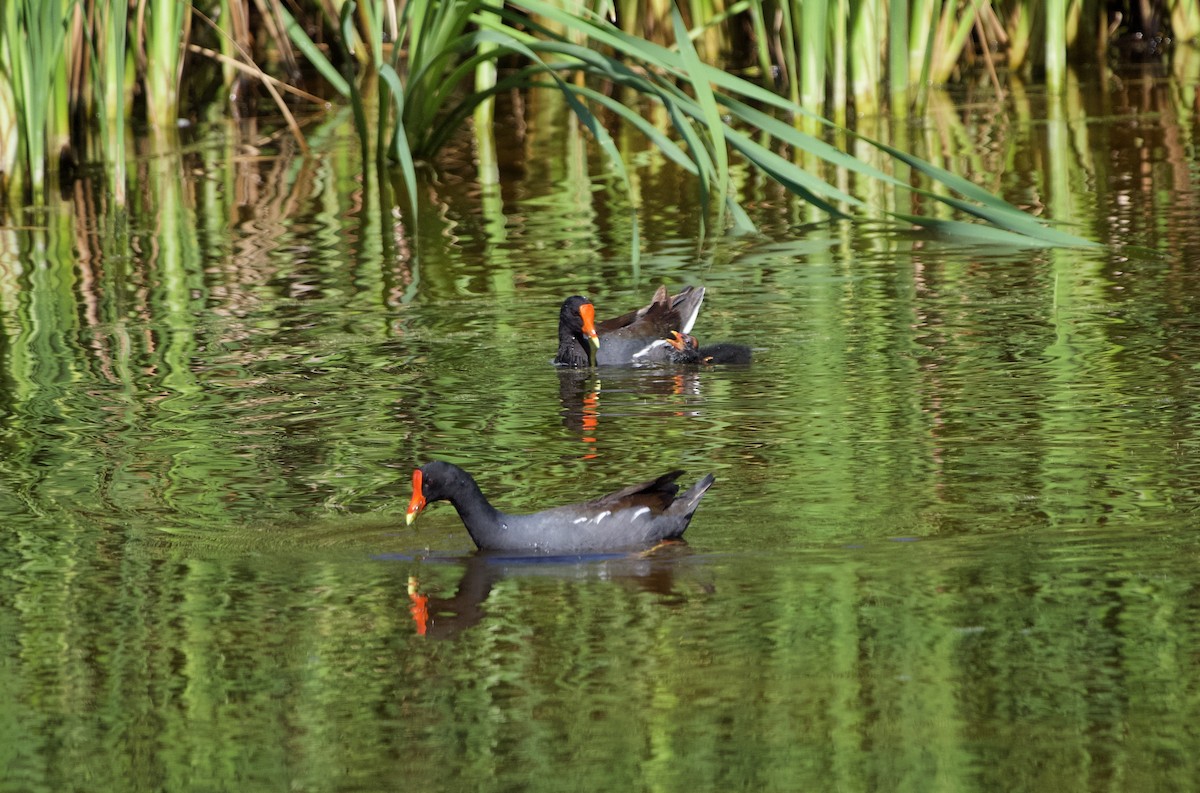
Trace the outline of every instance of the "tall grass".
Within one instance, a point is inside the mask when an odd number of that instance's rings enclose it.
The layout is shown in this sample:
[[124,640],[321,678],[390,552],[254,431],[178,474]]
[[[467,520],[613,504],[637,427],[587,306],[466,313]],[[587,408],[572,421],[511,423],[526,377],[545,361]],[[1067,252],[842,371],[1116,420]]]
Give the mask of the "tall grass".
[[68,138],[65,122],[67,108],[65,86],[66,65],[61,56],[67,35],[68,13],[74,6],[66,0],[8,0],[3,4],[2,37],[0,44],[0,73],[5,77],[12,100],[11,106],[0,105],[0,113],[11,113],[10,118],[0,118],[0,127],[15,131],[15,150],[11,154],[21,168],[5,162],[5,174],[19,187],[26,183],[28,191],[37,197],[44,197],[49,159],[57,156]]
[[[734,154],[833,218],[876,213],[861,199],[777,152],[781,145],[833,170],[847,172],[897,188],[909,188],[904,181],[865,164],[823,141],[814,131],[829,123],[764,87],[703,62],[692,42],[692,36],[678,9],[670,15],[676,46],[671,48],[629,35],[591,13],[575,14],[541,0],[524,0],[524,13],[474,0],[424,5],[419,16],[409,4],[400,16],[398,47],[387,58],[377,41],[367,48],[381,76],[378,102],[369,107],[349,84],[347,97],[354,107],[367,155],[367,111],[375,112],[376,156],[394,155],[412,194],[418,161],[431,158],[492,95],[505,90],[555,90],[597,142],[618,179],[630,189],[624,162],[601,116],[610,113],[636,128],[667,156],[696,177],[706,218],[713,216],[717,230],[725,229],[727,216],[735,229],[752,229],[748,215],[737,202],[730,180],[730,157]],[[959,178],[886,145],[864,141],[947,189],[928,193],[928,197],[1008,231],[1045,243],[1074,243],[1080,240],[1047,228]],[[603,86],[612,86],[661,105],[671,125],[666,134],[657,128]],[[502,58],[514,64],[499,80],[484,80],[484,90],[461,90],[464,82]],[[810,131],[801,130],[761,110],[762,106],[806,119]],[[364,3],[370,24],[377,24],[382,4]],[[343,13],[343,56],[348,55],[352,35]],[[824,18],[809,10],[801,24],[822,27]],[[923,217],[896,215],[906,222],[924,222]],[[402,145],[382,146],[386,136]]]
[[[862,201],[789,162],[772,148],[782,145],[838,168],[866,169],[812,137],[793,137],[752,106],[804,119],[803,130],[816,132],[826,121],[921,106],[926,84],[948,80],[974,62],[1006,59],[1013,70],[1043,66],[1051,89],[1060,84],[1068,56],[1096,58],[1095,48],[1081,45],[1088,30],[1102,46],[1109,4],[1096,0],[837,0],[825,4],[795,0],[690,0],[681,8],[670,2],[532,0],[509,6],[497,0],[297,0],[170,0],[130,3],[125,0],[9,0],[0,4],[0,177],[13,200],[45,201],[47,180],[67,147],[107,161],[116,197],[123,195],[125,132],[130,121],[142,121],[165,138],[180,116],[198,114],[203,108],[179,106],[182,68],[212,60],[221,62],[223,84],[255,81],[271,94],[299,141],[304,138],[283,97],[297,58],[304,59],[353,110],[367,161],[397,164],[410,200],[415,200],[417,170],[472,118],[479,129],[491,123],[488,104],[500,91],[557,90],[606,155],[617,178],[625,181],[623,160],[604,122],[611,115],[630,125],[694,175],[720,226],[727,215],[739,227],[748,222],[731,194],[729,156],[739,156],[832,216],[854,214]],[[1187,40],[1200,32],[1200,0],[1162,0],[1149,4]],[[662,131],[612,97],[616,87],[663,106],[671,126]],[[188,95],[221,102],[228,92],[195,90]],[[763,143],[738,131],[747,127],[766,133]],[[733,76],[744,65],[749,79]]]
[[115,202],[123,207],[126,196],[126,161],[125,140],[128,99],[126,76],[126,45],[128,26],[128,5],[120,2],[96,7],[94,48],[91,61],[92,73],[97,74],[101,85],[94,97],[99,106],[98,136],[100,141],[101,159],[109,165],[110,181]]
[[180,70],[191,7],[187,0],[159,0],[142,5],[136,20],[138,31],[137,41],[144,47],[144,59],[147,122],[160,136],[175,128],[178,117],[178,97]]
[[1179,0],[1171,4],[1170,15],[1170,25],[1173,33],[1178,40],[1191,43],[1200,39],[1200,0]]
[[1045,77],[1048,90],[1054,94],[1060,94],[1064,87],[1066,76],[1067,12],[1067,0],[1045,0]]

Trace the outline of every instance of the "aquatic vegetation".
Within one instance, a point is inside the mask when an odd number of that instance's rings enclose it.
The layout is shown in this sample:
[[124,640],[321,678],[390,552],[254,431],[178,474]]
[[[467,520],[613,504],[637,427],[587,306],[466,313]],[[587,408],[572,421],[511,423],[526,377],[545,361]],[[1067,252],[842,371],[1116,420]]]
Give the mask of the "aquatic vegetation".
[[[879,207],[842,186],[841,173],[907,190],[907,180],[850,154],[848,141],[877,146],[902,174],[914,169],[932,186],[919,194],[1030,242],[1071,245],[1082,240],[1047,227],[965,181],[892,145],[857,137],[844,127],[848,111],[867,116],[886,104],[895,115],[922,106],[925,85],[948,80],[964,63],[1004,55],[1016,70],[1041,60],[1049,86],[1061,85],[1068,53],[1086,38],[1104,46],[1109,29],[1105,3],[1054,0],[1039,14],[1032,2],[943,2],[939,0],[841,0],[835,4],[754,0],[727,5],[721,0],[688,4],[687,15],[673,3],[574,3],[531,0],[514,5],[486,0],[400,3],[394,0],[330,3],[167,2],[130,4],[119,0],[15,0],[0,11],[0,178],[12,202],[45,203],[52,176],[67,176],[78,159],[105,163],[116,202],[124,201],[126,127],[142,120],[161,146],[170,143],[177,118],[201,114],[253,82],[268,94],[302,148],[305,137],[281,91],[317,102],[322,100],[292,86],[301,58],[351,108],[365,163],[375,162],[381,186],[390,180],[384,170],[397,167],[410,203],[416,200],[419,164],[434,160],[447,141],[474,117],[482,181],[497,169],[490,143],[491,102],[500,93],[556,90],[602,151],[615,177],[632,193],[625,157],[612,136],[613,119],[630,126],[669,159],[696,177],[709,230],[752,229],[731,177],[731,164],[739,158],[832,218],[884,216],[951,229],[945,218]],[[1193,38],[1200,29],[1199,4],[1177,0],[1152,7],[1158,15],[1141,23]],[[661,108],[666,124],[648,120],[644,103]],[[184,72],[192,89],[184,99],[179,86]],[[750,54],[744,75],[735,50]]]

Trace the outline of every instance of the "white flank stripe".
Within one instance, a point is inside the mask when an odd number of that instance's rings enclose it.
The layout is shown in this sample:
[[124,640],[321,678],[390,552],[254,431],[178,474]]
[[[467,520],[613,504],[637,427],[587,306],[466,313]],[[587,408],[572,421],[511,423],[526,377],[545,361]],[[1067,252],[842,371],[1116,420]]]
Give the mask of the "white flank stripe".
[[664,347],[668,345],[667,340],[660,339],[652,342],[645,347],[633,354],[632,357],[635,360],[648,355],[655,349],[659,347]]

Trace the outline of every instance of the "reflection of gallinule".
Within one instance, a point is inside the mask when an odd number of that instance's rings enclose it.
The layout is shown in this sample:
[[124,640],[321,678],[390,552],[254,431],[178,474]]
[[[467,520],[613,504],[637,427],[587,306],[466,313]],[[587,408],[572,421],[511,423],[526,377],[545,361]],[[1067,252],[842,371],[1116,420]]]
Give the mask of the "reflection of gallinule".
[[668,296],[665,286],[660,286],[649,305],[613,319],[596,322],[592,302],[583,296],[571,296],[562,303],[559,322],[559,347],[553,363],[564,366],[581,367],[592,365],[624,365],[666,361],[667,351],[664,340],[673,331],[688,333],[694,323],[704,297],[704,287],[686,287],[674,296]]
[[563,506],[531,514],[511,515],[495,509],[487,500],[472,477],[456,465],[434,460],[413,472],[413,491],[405,519],[410,524],[429,501],[448,500],[454,506],[474,542],[480,550],[527,551],[559,554],[649,547],[661,541],[678,538],[684,533],[703,494],[715,481],[709,473],[681,495],[675,481],[683,472],[675,471],[585,503]]
[[722,342],[701,347],[696,339],[685,333],[673,332],[666,342],[671,347],[668,351],[668,359],[671,363],[686,364],[750,364],[753,353],[749,347],[729,342]]
[[587,565],[580,565],[580,554],[565,555],[480,551],[461,557],[427,557],[428,562],[461,565],[462,571],[454,595],[448,596],[428,593],[417,574],[410,575],[408,582],[408,607],[417,633],[433,639],[449,639],[478,624],[488,616],[488,603],[492,590],[501,580],[509,579],[520,591],[537,593],[542,590],[526,588],[531,578],[547,578],[566,581],[603,581],[656,596],[656,601],[665,606],[680,606],[687,603],[690,591],[712,592],[706,573],[698,573],[701,568],[687,567],[688,572],[682,583],[676,576],[683,568],[678,564],[689,551],[683,543],[636,553],[614,552],[587,554]]
[[590,459],[597,456],[596,447],[600,421],[600,383],[594,371],[568,368],[559,368],[556,373],[559,377],[563,424],[586,445],[582,459]]

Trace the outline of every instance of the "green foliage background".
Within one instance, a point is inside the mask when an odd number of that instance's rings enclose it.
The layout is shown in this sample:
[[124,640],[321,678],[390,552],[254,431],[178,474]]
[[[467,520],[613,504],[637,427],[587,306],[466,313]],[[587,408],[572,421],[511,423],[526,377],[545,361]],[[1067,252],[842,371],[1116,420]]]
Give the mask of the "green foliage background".
[[[473,0],[397,3],[392,0],[301,4],[299,18],[282,2],[145,3],[13,0],[0,17],[0,173],[11,203],[44,203],[55,177],[71,179],[75,162],[100,162],[108,169],[115,201],[125,202],[129,122],[143,123],[158,147],[173,142],[176,119],[205,119],[229,101],[253,116],[261,110],[242,97],[259,85],[301,147],[306,147],[305,120],[331,95],[352,109],[365,160],[397,166],[410,209],[416,200],[418,171],[474,113],[482,179],[493,173],[489,101],[496,92],[541,87],[559,90],[609,158],[613,171],[631,187],[610,131],[613,117],[633,126],[663,152],[695,173],[713,228],[747,231],[749,222],[729,179],[730,150],[832,216],[863,215],[864,201],[839,189],[820,170],[795,165],[803,156],[815,156],[834,169],[862,169],[860,159],[829,146],[827,114],[840,124],[850,107],[861,117],[875,114],[885,103],[896,116],[924,107],[928,86],[948,80],[965,61],[985,63],[993,74],[1001,56],[1011,71],[1041,68],[1053,93],[1064,89],[1067,53],[1095,61],[1109,56],[1107,38],[1125,16],[1105,3],[1061,0],[1052,3],[843,0],[837,3],[699,2],[683,11],[667,4],[555,4],[537,0],[511,5]],[[901,181],[912,166],[960,195],[959,212],[1045,244],[1080,244],[1080,239],[1049,230],[963,182],[891,149]],[[1200,11],[1195,0],[1170,0],[1131,16],[1142,30],[1171,32],[1177,42],[1190,42],[1200,27]],[[639,110],[629,111],[631,93],[664,105],[670,124],[650,124]],[[309,91],[296,86],[301,61],[321,76]],[[897,220],[925,222],[922,215],[901,215]],[[783,123],[749,105],[770,109]]]

